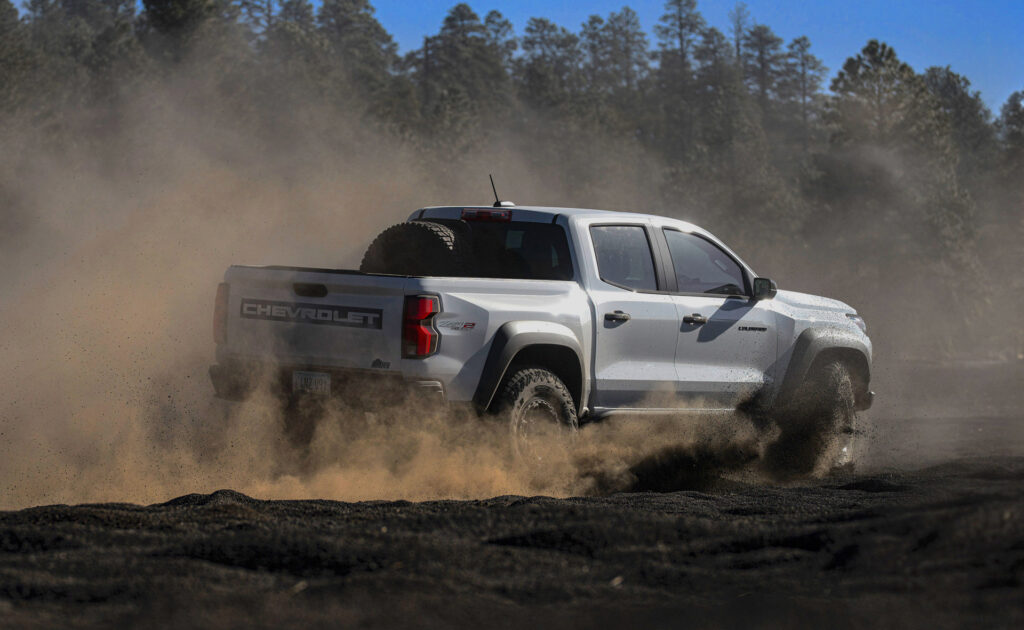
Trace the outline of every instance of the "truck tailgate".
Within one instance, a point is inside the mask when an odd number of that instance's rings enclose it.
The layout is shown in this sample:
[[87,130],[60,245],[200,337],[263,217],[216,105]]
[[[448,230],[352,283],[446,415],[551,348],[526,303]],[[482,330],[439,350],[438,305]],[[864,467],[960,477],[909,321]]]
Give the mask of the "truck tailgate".
[[221,357],[271,361],[285,365],[372,369],[397,369],[401,359],[401,331],[406,277],[362,274],[358,272],[295,268],[231,266],[224,277],[228,287],[228,310],[226,342],[219,350]]

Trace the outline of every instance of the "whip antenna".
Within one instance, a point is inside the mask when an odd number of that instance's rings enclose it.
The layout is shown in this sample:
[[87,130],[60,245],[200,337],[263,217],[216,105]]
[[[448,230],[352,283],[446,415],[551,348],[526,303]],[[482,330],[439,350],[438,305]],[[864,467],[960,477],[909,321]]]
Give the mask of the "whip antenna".
[[495,199],[494,207],[500,207],[500,199],[497,193],[495,185],[492,174],[489,174],[489,177]]
[[493,207],[510,207],[515,205],[512,201],[503,201],[499,198],[494,181],[492,174],[489,174],[489,177],[492,188],[494,194],[495,200]]

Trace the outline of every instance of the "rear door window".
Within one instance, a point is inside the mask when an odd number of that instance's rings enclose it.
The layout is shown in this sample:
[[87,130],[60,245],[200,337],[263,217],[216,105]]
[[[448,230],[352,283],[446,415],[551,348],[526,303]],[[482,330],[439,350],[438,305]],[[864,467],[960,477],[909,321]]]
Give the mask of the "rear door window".
[[609,226],[592,226],[590,229],[597,259],[600,277],[605,282],[632,290],[651,291],[658,290],[651,247],[644,226],[611,225]]

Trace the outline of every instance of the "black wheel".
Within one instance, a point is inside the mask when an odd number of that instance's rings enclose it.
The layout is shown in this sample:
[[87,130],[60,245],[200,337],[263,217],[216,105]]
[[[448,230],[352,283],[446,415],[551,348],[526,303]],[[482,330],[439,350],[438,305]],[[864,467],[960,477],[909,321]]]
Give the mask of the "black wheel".
[[787,476],[798,476],[852,470],[858,454],[859,430],[855,405],[853,383],[848,369],[842,362],[832,362],[811,376],[797,391],[791,404],[775,412],[774,419],[779,428],[779,438],[767,447],[764,460],[774,472]]
[[542,461],[557,449],[564,448],[570,443],[578,429],[577,409],[571,395],[564,384],[554,373],[542,368],[523,367],[512,370],[500,389],[496,411],[509,425],[511,444],[515,456],[522,461],[529,463]]
[[443,225],[429,222],[414,221],[394,225],[381,232],[367,249],[360,265],[361,272],[403,275],[458,276],[464,274],[466,265],[462,245],[452,229]]

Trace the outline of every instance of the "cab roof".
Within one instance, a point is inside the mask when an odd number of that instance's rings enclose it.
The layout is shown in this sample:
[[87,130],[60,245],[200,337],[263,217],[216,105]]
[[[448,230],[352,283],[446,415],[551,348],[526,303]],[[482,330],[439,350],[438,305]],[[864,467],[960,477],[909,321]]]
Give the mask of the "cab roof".
[[463,206],[440,206],[426,207],[416,211],[410,215],[409,220],[428,218],[443,219],[457,219],[461,217],[463,210],[511,211],[511,220],[516,221],[541,222],[551,222],[555,216],[590,218],[612,220],[617,217],[634,221],[638,219],[642,220],[673,221],[684,224],[694,230],[703,231],[696,226],[680,220],[664,216],[631,212],[601,210],[597,209],[569,208],[541,206],[507,206],[496,208],[492,206],[472,205]]

